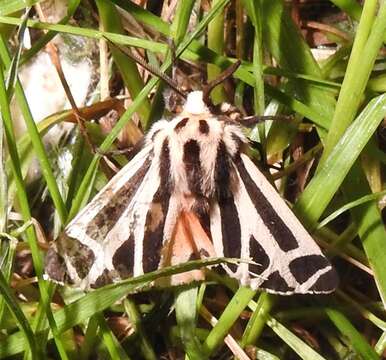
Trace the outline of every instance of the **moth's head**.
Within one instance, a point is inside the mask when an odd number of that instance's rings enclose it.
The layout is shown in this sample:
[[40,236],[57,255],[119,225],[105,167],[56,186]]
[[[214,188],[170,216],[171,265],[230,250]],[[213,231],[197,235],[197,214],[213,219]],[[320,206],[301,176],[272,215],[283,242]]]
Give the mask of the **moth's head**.
[[201,91],[191,91],[187,96],[187,98],[185,103],[183,107],[184,112],[197,115],[200,114],[208,113],[210,111],[209,110],[203,99],[203,92]]

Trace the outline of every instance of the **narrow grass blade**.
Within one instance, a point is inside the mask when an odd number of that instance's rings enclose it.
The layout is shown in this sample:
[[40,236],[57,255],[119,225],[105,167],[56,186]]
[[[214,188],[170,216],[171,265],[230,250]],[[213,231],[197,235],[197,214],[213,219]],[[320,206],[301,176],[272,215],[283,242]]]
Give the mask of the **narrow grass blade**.
[[253,297],[255,296],[256,292],[249,288],[245,287],[240,287],[234,295],[216,324],[211,331],[208,336],[204,341],[203,346],[205,353],[209,356],[219,347],[227,334],[234,323],[239,317],[241,313],[245,308]]
[[140,314],[134,301],[129,297],[124,300],[124,307],[127,314],[130,320],[134,326],[136,333],[138,337],[139,347],[141,351],[141,354],[145,360],[156,360],[157,357],[151,344],[142,325],[142,319]]
[[[374,0],[366,0],[356,35],[345,75],[334,114],[331,124],[331,130],[328,134],[325,141],[325,149],[321,161],[321,165],[332,150],[354,118],[361,100],[361,97],[364,91],[378,52],[382,42],[382,36],[386,29],[386,4],[380,11],[375,24],[374,21],[378,1]],[[374,42],[375,39],[376,43],[372,47],[367,46],[367,42]],[[371,31],[371,39],[368,37]],[[377,33],[382,31],[382,35]],[[362,56],[365,52],[366,56]]]
[[22,17],[22,22],[18,30],[18,46],[14,55],[11,62],[8,74],[6,81],[7,91],[9,98],[12,98],[13,89],[16,84],[18,70],[21,53],[23,49],[23,40],[27,26],[27,22],[30,11],[29,7]]
[[275,333],[303,359],[306,360],[327,360],[319,354],[295,335],[286,328],[279,322],[275,318],[269,317],[267,324]]
[[98,315],[97,313],[89,318],[86,331],[85,332],[84,340],[82,344],[82,346],[80,350],[80,359],[83,360],[89,360],[96,344],[98,340],[97,334],[99,326],[98,320],[96,315]]
[[3,16],[17,12],[26,8],[26,7],[30,7],[42,1],[40,0],[31,0],[27,1],[23,0],[1,0],[0,3],[0,15]]
[[[131,98],[135,98],[143,87],[144,84],[139,74],[137,64],[131,59],[117,49],[115,48],[110,48],[111,53],[123,79],[124,83],[130,94]],[[115,7],[115,5],[105,0],[97,0],[96,3],[103,28],[106,31],[118,34],[124,34],[124,30],[121,21],[120,17]],[[142,124],[146,129],[150,111],[150,104],[148,100],[145,100],[138,109],[137,111],[141,119]]]
[[[52,168],[47,156],[42,140],[39,135],[37,127],[33,119],[23,90],[19,82],[17,82],[15,91],[19,106],[21,108],[27,129],[32,143],[41,167],[42,173],[46,181],[50,194],[62,223],[66,222],[67,212],[63,200],[58,188]],[[5,67],[9,67],[11,62],[4,38],[0,37],[0,56]]]
[[203,360],[207,358],[197,337],[195,332],[197,325],[197,301],[198,289],[196,285],[188,288],[177,289],[175,299],[175,307],[177,323],[180,332],[180,336],[187,355],[190,360]]
[[130,358],[124,350],[117,339],[108,326],[105,319],[104,320],[103,314],[99,313],[94,315],[98,321],[100,333],[101,333],[104,343],[111,357],[111,359],[130,360]]
[[375,193],[362,197],[359,199],[352,201],[335,211],[324,219],[318,224],[317,229],[319,229],[325,226],[336,218],[343,213],[353,208],[361,205],[370,201],[376,200],[380,198],[381,197],[386,195],[386,190],[379,192]]
[[[11,162],[11,166],[17,189],[17,193],[22,215],[25,222],[28,223],[31,219],[31,214],[27,195],[22,176],[19,157],[17,149],[10,110],[5,85],[4,77],[2,71],[0,71],[0,105],[2,117],[4,124],[5,131]],[[31,251],[34,268],[39,280],[39,289],[41,297],[41,309],[44,310],[50,324],[52,330],[55,336],[55,340],[57,347],[62,359],[67,359],[61,339],[57,336],[56,327],[51,311],[49,297],[47,291],[46,283],[42,280],[43,270],[43,266],[41,257],[37,242],[37,237],[33,227],[28,227],[26,230],[27,239]],[[42,352],[39,348],[37,352]],[[1,37],[0,44],[2,41]]]
[[381,356],[384,352],[386,348],[386,331],[384,331],[378,340],[375,346],[375,350],[377,354]]
[[0,292],[8,307],[14,316],[26,340],[26,346],[25,350],[30,352],[32,359],[39,360],[39,356],[38,349],[36,344],[35,337],[29,323],[18,304],[18,300],[14,295],[9,287],[5,278],[2,272],[0,270]]
[[330,308],[326,308],[326,312],[329,317],[336,327],[340,330],[342,334],[348,337],[352,346],[360,356],[364,359],[374,360],[379,359],[378,355],[357,330],[353,326],[349,320],[340,312],[335,309]]
[[[254,28],[253,58],[252,71],[255,79],[254,94],[254,106],[256,115],[263,115],[265,108],[264,75],[264,69],[263,62],[264,64],[263,54],[264,52],[262,38],[263,38],[262,19],[262,8],[259,1],[248,0],[244,0],[243,2],[248,15]],[[265,132],[261,131],[261,135]]]
[[[262,22],[264,41],[268,50],[273,56],[283,69],[316,77],[322,78],[322,74],[320,68],[313,57],[309,47],[304,40],[285,8],[284,2],[280,0],[262,0],[262,7],[263,11]],[[319,125],[328,130],[335,106],[335,100],[333,95],[329,91],[312,86],[309,82],[299,79],[295,79],[290,82],[287,92],[289,96],[295,96],[300,101],[311,108],[316,114],[323,114],[322,123]]]
[[257,340],[260,336],[266,324],[268,317],[269,313],[273,306],[275,301],[275,297],[270,295],[266,293],[261,293],[257,302],[256,307],[245,329],[243,336],[241,340],[241,345],[243,348],[248,345],[255,345]]
[[331,2],[335,4],[335,5],[343,10],[351,17],[355,20],[359,20],[361,15],[362,9],[358,2],[354,0],[331,0]]
[[[207,36],[207,44],[208,48],[220,54],[224,52],[225,41],[224,36],[224,32],[225,10],[224,10],[215,17],[212,22],[208,25]],[[225,94],[223,84],[220,84],[214,88],[211,93],[211,99],[215,105],[228,100]],[[215,79],[219,75],[222,70],[218,66],[211,64],[207,64],[207,71],[208,81]],[[218,2],[218,0],[212,0],[212,6]]]
[[383,118],[386,114],[386,95],[381,95],[370,102],[346,132],[328,158],[323,164],[316,176],[310,182],[296,204],[294,210],[301,218],[307,221],[311,229],[317,226],[316,222],[321,215],[341,184],[356,160]]
[[[87,320],[95,314],[104,310],[126,296],[131,292],[139,291],[141,289],[146,289],[152,281],[162,277],[184,272],[229,261],[233,263],[237,263],[237,259],[214,258],[216,259],[197,260],[155,271],[138,277],[125,280],[118,283],[105,286],[87,294],[78,300],[55,312],[54,317],[59,334]],[[25,346],[25,340],[22,333],[16,332],[0,343],[0,358],[8,357],[16,354],[22,352]],[[47,323],[44,328],[47,329]],[[40,337],[41,333],[36,335]]]

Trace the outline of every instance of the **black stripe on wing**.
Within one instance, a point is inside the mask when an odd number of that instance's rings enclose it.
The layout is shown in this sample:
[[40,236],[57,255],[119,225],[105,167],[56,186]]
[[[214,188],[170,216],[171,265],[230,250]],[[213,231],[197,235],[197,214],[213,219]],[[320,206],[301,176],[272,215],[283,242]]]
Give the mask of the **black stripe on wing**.
[[143,180],[151,165],[152,158],[151,155],[147,156],[142,165],[138,170],[110,199],[108,203],[103,207],[100,210],[92,220],[88,224],[86,230],[87,235],[94,240],[102,243],[103,241],[119,219],[132,200],[143,181]]
[[[299,224],[298,235],[301,239],[303,250],[299,246],[299,242],[296,238],[296,228],[290,229],[269,202],[270,194],[262,192],[253,179],[259,177],[262,183],[268,182],[249,159],[243,160],[239,153],[234,158],[234,163],[241,180],[256,211],[256,215],[260,217],[271,236],[272,241],[276,243],[281,250],[279,254],[270,252],[269,256],[259,242],[260,233],[250,237],[250,256],[257,265],[253,264],[249,265],[250,274],[262,275],[265,270],[270,269],[264,274],[265,280],[258,286],[268,291],[286,295],[294,293],[328,293],[334,291],[338,282],[337,275],[327,259],[316,246],[304,228]],[[285,212],[288,223],[295,223],[290,219],[295,216],[289,210]],[[266,192],[275,191],[273,187],[269,186]],[[283,199],[281,206],[287,207]],[[277,197],[276,192],[271,195]],[[248,165],[244,162],[248,160]]]
[[171,181],[170,160],[170,151],[168,138],[166,138],[163,143],[160,154],[159,169],[160,184],[158,189],[154,196],[149,208],[146,219],[143,243],[143,253],[142,260],[144,273],[156,270],[159,265],[161,257],[161,252],[163,244],[164,230],[170,199],[172,187]]
[[280,217],[272,206],[267,197],[267,194],[263,194],[251,177],[246,168],[239,154],[233,159],[240,177],[257,212],[281,249],[286,252],[298,248],[299,244],[295,236]]
[[[234,197],[231,190],[231,172],[235,170],[232,169],[231,157],[227,150],[223,141],[220,141],[218,146],[215,167],[215,173],[214,177],[215,183],[215,196],[220,210],[221,226],[221,232],[223,248],[223,253],[224,257],[237,258],[241,257],[241,230],[238,212],[235,203]],[[234,271],[236,271],[237,266],[233,264],[227,265]]]

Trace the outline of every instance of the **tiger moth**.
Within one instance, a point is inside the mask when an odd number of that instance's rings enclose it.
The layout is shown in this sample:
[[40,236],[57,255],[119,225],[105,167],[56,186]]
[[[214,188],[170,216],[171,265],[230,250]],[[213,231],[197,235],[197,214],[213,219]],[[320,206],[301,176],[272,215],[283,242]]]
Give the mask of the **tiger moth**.
[[[240,284],[282,295],[331,292],[337,287],[337,274],[320,249],[274,188],[252,161],[246,153],[248,142],[239,123],[223,113],[214,113],[203,100],[203,91],[194,91],[189,94],[181,112],[170,121],[163,119],[155,123],[144,138],[135,157],[115,175],[95,197],[67,226],[60,237],[53,244],[46,255],[46,272],[49,278],[58,282],[67,282],[84,289],[97,288],[107,284],[194,259],[217,257],[241,258],[240,264],[222,264],[228,275],[238,280]],[[195,270],[172,276],[169,281],[170,286],[204,279],[204,271]]]

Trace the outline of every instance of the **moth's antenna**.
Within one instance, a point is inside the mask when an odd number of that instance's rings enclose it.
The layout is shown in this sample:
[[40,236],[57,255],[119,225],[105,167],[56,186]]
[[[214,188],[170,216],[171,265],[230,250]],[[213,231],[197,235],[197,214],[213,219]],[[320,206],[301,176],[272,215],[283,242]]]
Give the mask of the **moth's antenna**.
[[105,36],[102,37],[107,40],[112,47],[120,51],[126,55],[141,66],[152,74],[160,78],[164,81],[177,93],[183,98],[186,99],[187,97],[186,93],[180,88],[178,86],[168,75],[159,70],[159,69],[148,63],[141,57],[114,43],[109,39]]
[[237,69],[240,65],[242,61],[238,60],[230,66],[225,70],[219,74],[217,78],[209,82],[203,89],[203,100],[206,105],[211,104],[210,95],[211,91],[218,85],[224,81],[232,75]]

